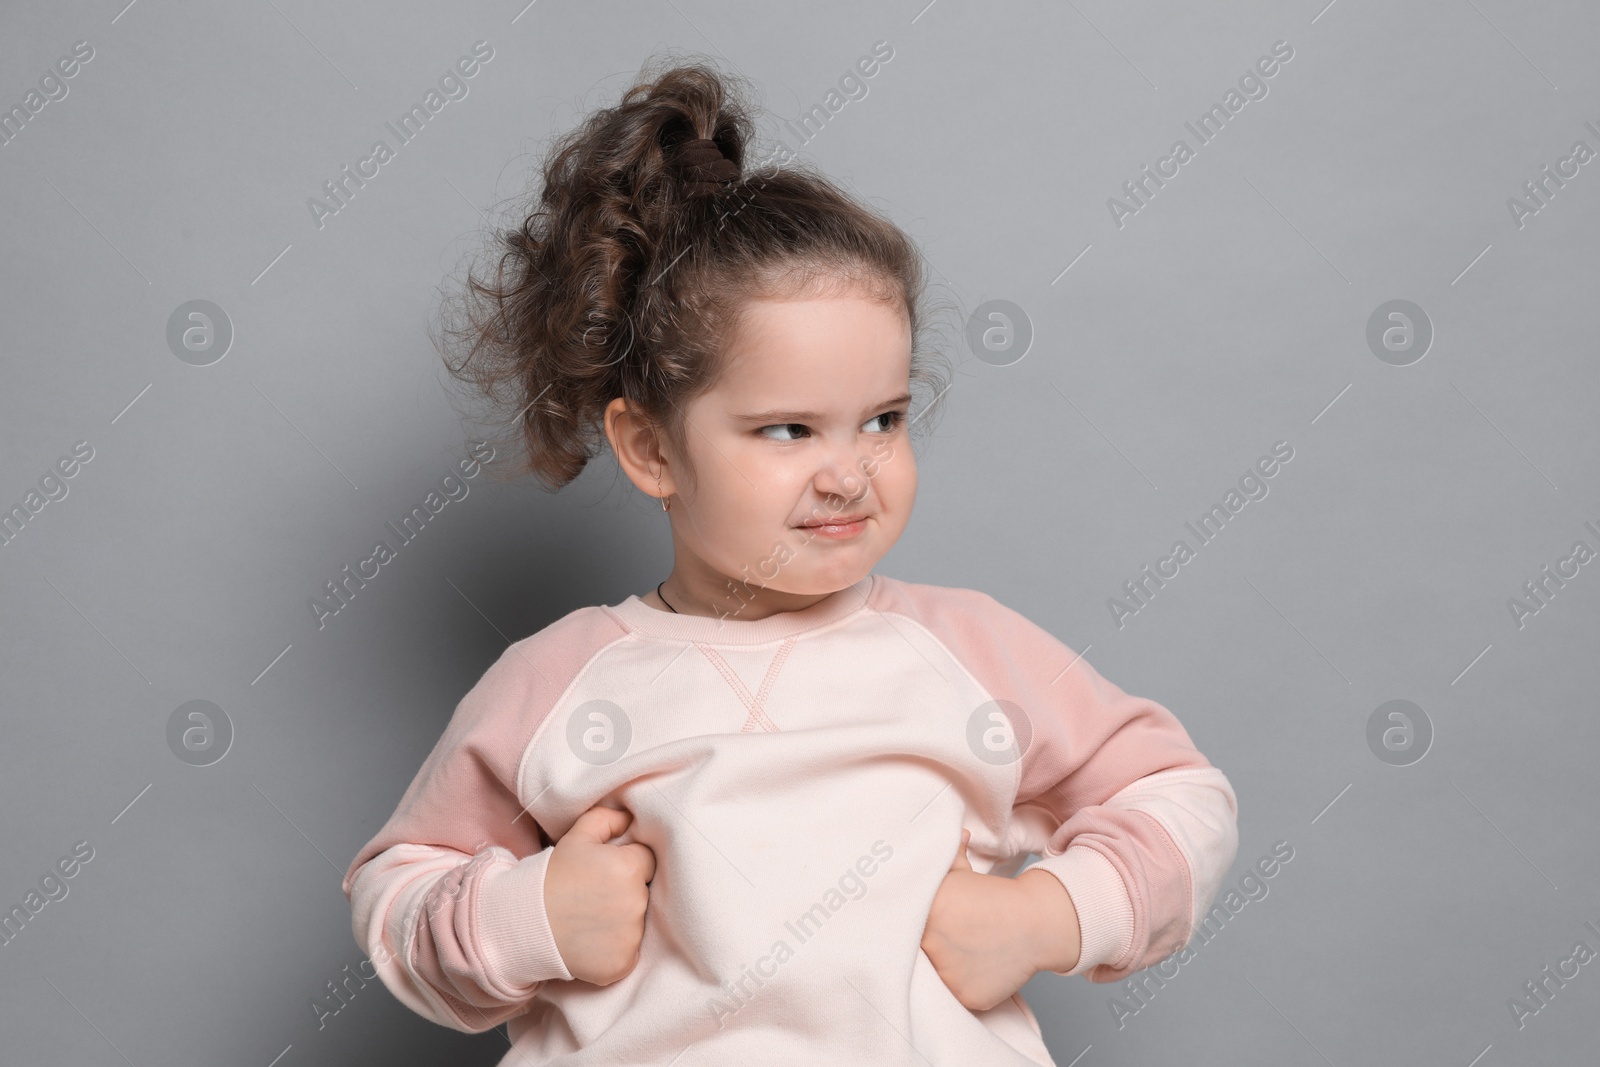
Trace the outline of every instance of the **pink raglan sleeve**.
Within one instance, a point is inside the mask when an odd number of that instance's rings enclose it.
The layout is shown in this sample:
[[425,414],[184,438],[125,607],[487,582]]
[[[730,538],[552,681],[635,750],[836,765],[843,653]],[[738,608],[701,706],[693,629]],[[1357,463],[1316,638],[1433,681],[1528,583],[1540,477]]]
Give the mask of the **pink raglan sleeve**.
[[507,648],[460,700],[449,723],[386,824],[355,856],[342,885],[351,904],[354,934],[386,987],[402,1002],[426,1018],[458,1030],[480,1033],[525,1012],[545,981],[573,979],[558,951],[544,905],[544,881],[552,843],[517,798],[517,770],[527,745],[569,681],[617,627],[598,612],[579,618],[570,616]]
[[1199,752],[1178,719],[1160,703],[1126,693],[1050,633],[982,592],[958,589],[948,627],[968,667],[992,696],[1021,708],[1027,734],[1013,816],[1014,846],[1042,856],[1034,865],[1059,879],[1073,900],[1081,928],[1081,957],[1067,974],[1083,974],[1095,982],[1116,982],[1181,950],[1216,895],[1238,849],[1237,799],[1228,779]]

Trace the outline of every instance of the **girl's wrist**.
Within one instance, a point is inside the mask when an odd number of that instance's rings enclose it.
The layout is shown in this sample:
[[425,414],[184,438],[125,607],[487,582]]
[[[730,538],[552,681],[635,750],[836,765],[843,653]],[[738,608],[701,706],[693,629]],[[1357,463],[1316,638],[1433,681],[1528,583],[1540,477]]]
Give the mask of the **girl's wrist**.
[[1026,921],[1033,935],[1029,942],[1037,948],[1030,966],[1035,971],[1067,972],[1076,967],[1081,953],[1081,929],[1075,905],[1062,882],[1047,870],[1025,870],[1014,879],[1024,901]]

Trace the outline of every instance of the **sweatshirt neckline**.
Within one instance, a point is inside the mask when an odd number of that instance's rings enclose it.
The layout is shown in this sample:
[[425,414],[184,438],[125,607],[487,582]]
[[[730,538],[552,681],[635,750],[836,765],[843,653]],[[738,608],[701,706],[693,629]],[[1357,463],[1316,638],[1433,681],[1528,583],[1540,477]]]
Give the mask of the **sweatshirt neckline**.
[[870,573],[861,580],[804,609],[777,613],[756,621],[741,620],[735,615],[719,617],[677,614],[652,607],[635,594],[618,604],[607,606],[607,610],[620,617],[628,630],[650,636],[715,644],[756,644],[777,640],[827,625],[866,608],[878,577]]

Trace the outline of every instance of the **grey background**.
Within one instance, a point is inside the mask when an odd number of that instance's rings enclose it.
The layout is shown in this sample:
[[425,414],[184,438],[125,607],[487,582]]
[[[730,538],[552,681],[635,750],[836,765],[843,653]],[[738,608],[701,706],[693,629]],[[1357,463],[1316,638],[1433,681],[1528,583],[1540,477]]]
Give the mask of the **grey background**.
[[[1,153],[0,505],[9,510],[80,439],[95,455],[0,554],[4,743],[0,748],[0,908],[10,909],[81,839],[95,855],[0,954],[0,1060],[33,1064],[494,1064],[507,1048],[502,1031],[465,1036],[416,1017],[373,982],[319,1030],[312,1000],[361,957],[338,878],[390,812],[462,695],[505,646],[575,608],[644,592],[668,573],[671,546],[656,503],[633,492],[607,456],[559,496],[481,476],[322,630],[306,605],[465,456],[469,432],[423,330],[488,213],[520,196],[543,139],[614,99],[658,47],[701,52],[756,80],[774,138],[882,39],[895,56],[802,150],[916,237],[963,315],[994,298],[1017,303],[1035,330],[1027,356],[1001,368],[961,351],[936,434],[918,445],[922,488],[913,523],[878,571],[907,580],[980,588],[1045,626],[1124,688],[1168,705],[1239,792],[1240,852],[1227,887],[1283,840],[1295,858],[1122,1027],[1108,1005],[1123,987],[1041,975],[1025,988],[1060,1064],[1523,1064],[1593,1057],[1600,977],[1589,963],[1519,1029],[1508,1002],[1581,942],[1600,950],[1600,874],[1594,844],[1598,564],[1590,563],[1519,629],[1507,601],[1600,526],[1594,325],[1600,162],[1591,162],[1520,228],[1506,202],[1600,123],[1600,18],[1580,2],[1012,3],[738,5],[703,3],[213,4],[118,1],[0,9],[0,105],[9,110],[80,39],[96,54]],[[495,55],[430,125],[319,231],[305,204],[480,39]],[[1120,630],[1106,604],[1281,439],[1295,451],[1268,487]],[[1295,57],[1122,228],[1106,201],[1157,159],[1279,39]],[[196,368],[167,348],[167,318],[193,298],[220,304],[236,332],[225,358]],[[220,763],[190,767],[168,750],[168,717],[196,698],[220,705],[236,734]],[[1420,362],[1392,367],[1367,347],[1368,316],[1394,298],[1419,304],[1436,334]],[[1368,748],[1367,720],[1390,699],[1414,701],[1435,731],[1423,760],[1393,767]]]

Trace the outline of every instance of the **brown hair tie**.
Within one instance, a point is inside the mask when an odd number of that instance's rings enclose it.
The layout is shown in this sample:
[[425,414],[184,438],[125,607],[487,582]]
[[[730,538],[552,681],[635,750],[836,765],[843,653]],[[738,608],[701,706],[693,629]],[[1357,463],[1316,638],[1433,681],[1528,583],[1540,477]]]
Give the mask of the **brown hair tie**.
[[716,192],[726,183],[740,178],[740,166],[726,157],[714,141],[704,138],[695,138],[679,145],[676,150],[676,161],[688,192],[699,194]]

